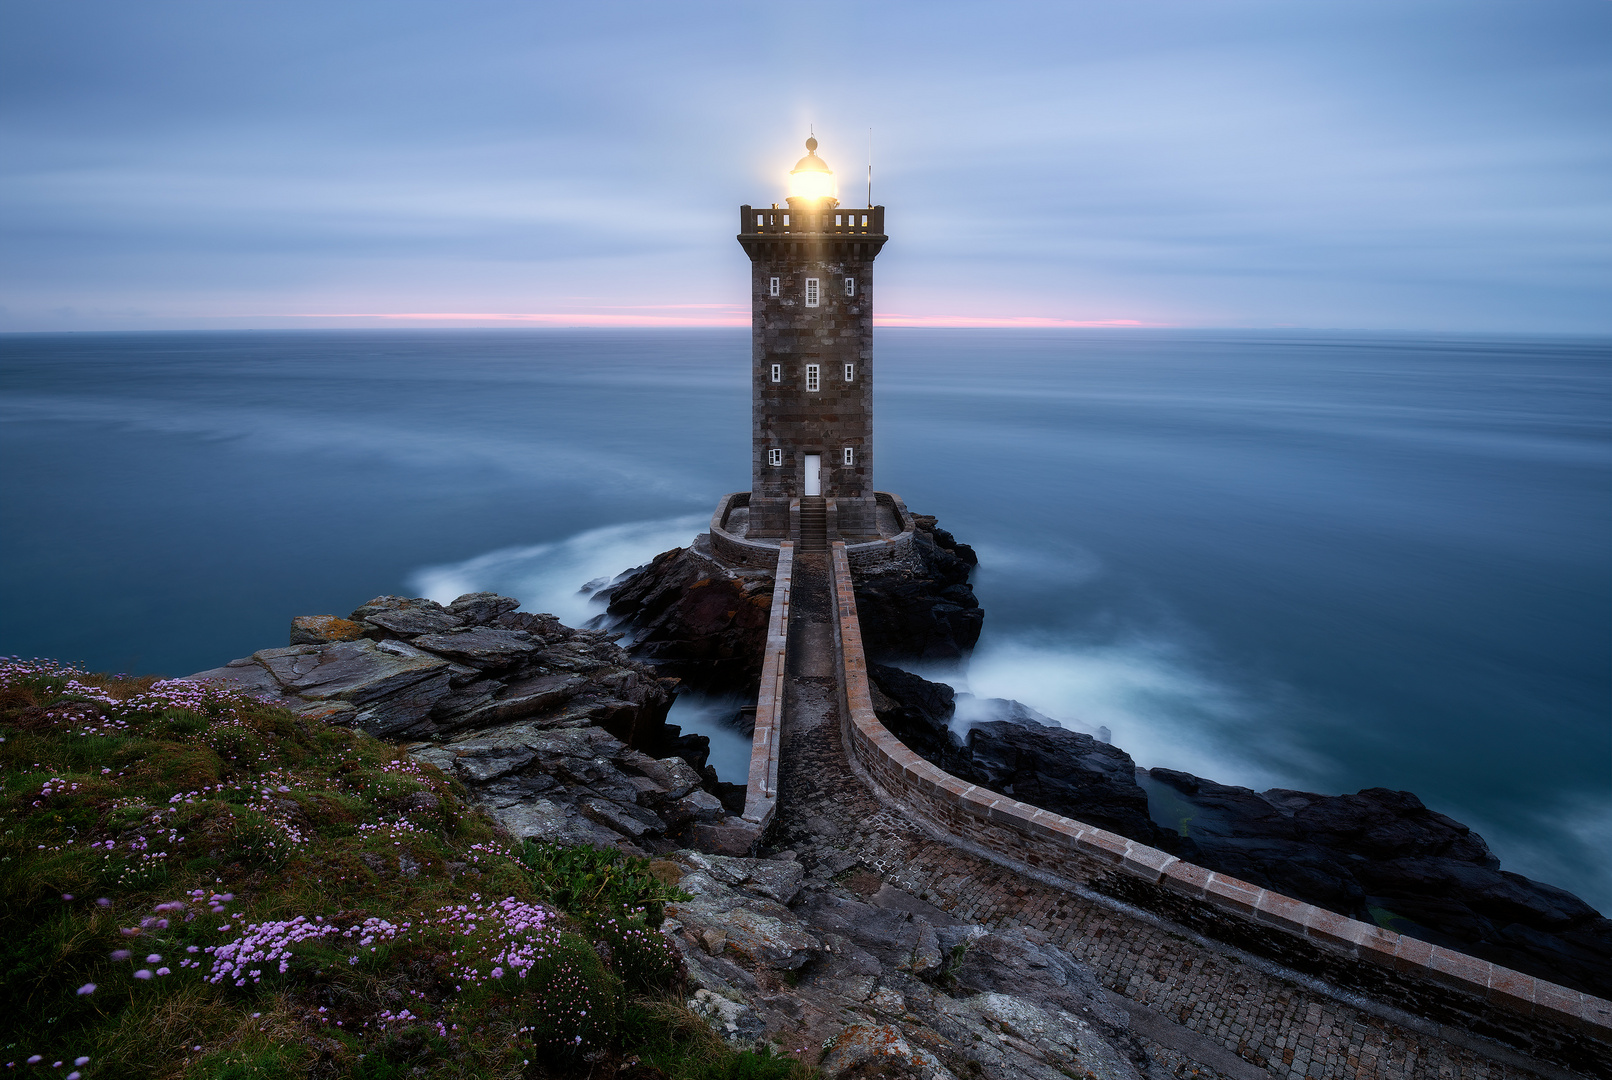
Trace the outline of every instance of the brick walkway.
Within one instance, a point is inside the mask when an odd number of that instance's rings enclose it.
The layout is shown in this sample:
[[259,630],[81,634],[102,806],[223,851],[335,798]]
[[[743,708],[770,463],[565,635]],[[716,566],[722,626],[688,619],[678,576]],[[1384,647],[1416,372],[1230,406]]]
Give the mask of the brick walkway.
[[791,627],[791,676],[787,687],[776,848],[794,848],[806,866],[845,872],[853,863],[963,919],[994,927],[1020,926],[1041,932],[1086,966],[1133,1011],[1134,1028],[1153,1059],[1153,1076],[1249,1077],[1245,1069],[1214,1068],[1203,1049],[1205,1039],[1275,1078],[1433,1078],[1456,1080],[1567,1075],[1558,1070],[1533,1071],[1507,1061],[1516,1057],[1498,1049],[1492,1055],[1392,1021],[1225,950],[1209,947],[1150,918],[1025,877],[951,844],[936,840],[874,795],[853,773],[842,738],[833,678],[824,678],[811,652],[830,620],[826,556],[796,556]]

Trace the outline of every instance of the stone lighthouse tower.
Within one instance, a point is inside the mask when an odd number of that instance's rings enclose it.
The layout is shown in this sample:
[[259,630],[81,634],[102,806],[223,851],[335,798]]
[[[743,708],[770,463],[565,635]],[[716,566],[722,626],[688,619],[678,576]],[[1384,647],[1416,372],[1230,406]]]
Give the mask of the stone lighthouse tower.
[[834,538],[854,542],[879,536],[872,477],[872,264],[886,240],[883,207],[845,208],[838,203],[832,172],[816,152],[817,140],[806,140],[807,153],[790,173],[786,207],[741,207],[739,241],[752,263],[752,409],[753,459],[747,535],[797,540],[807,550]]

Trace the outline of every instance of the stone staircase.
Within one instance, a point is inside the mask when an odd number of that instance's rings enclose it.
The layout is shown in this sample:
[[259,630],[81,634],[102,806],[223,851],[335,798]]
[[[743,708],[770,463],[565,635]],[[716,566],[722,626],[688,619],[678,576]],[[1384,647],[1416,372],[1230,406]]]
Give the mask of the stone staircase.
[[799,549],[803,552],[827,552],[826,521],[826,507],[825,498],[821,496],[807,496],[800,499],[799,534]]

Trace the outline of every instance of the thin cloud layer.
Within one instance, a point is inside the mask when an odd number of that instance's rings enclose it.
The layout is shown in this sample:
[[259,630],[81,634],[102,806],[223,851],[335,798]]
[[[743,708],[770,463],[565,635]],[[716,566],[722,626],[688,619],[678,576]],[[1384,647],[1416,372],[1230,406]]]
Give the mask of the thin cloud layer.
[[878,303],[889,325],[1280,325],[1598,332],[1610,330],[1612,207],[1606,116],[1612,7],[1601,0],[1532,4],[1455,0],[1148,0],[1142,3],[818,4],[809,20],[786,4],[460,5],[401,1],[256,5],[92,0],[71,6],[9,4],[0,16],[2,329],[353,325],[355,313],[399,324],[732,325],[748,291],[735,207],[777,200],[807,125],[814,125],[847,205],[864,201],[868,127],[875,130],[874,200],[888,206],[893,241],[881,258]]

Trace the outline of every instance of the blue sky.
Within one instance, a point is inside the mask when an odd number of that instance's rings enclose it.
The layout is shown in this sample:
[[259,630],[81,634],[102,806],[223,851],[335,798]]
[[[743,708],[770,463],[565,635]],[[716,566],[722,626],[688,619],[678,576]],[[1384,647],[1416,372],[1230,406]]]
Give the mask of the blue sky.
[[888,206],[892,241],[879,261],[877,307],[891,323],[1070,322],[1568,332],[1612,332],[1612,3],[1607,0],[1075,0],[1059,3],[549,3],[332,0],[219,3],[0,0],[0,330],[745,321],[746,262],[734,239],[738,204],[776,201],[810,123],[850,205],[862,202],[868,128],[874,129],[875,200]]

